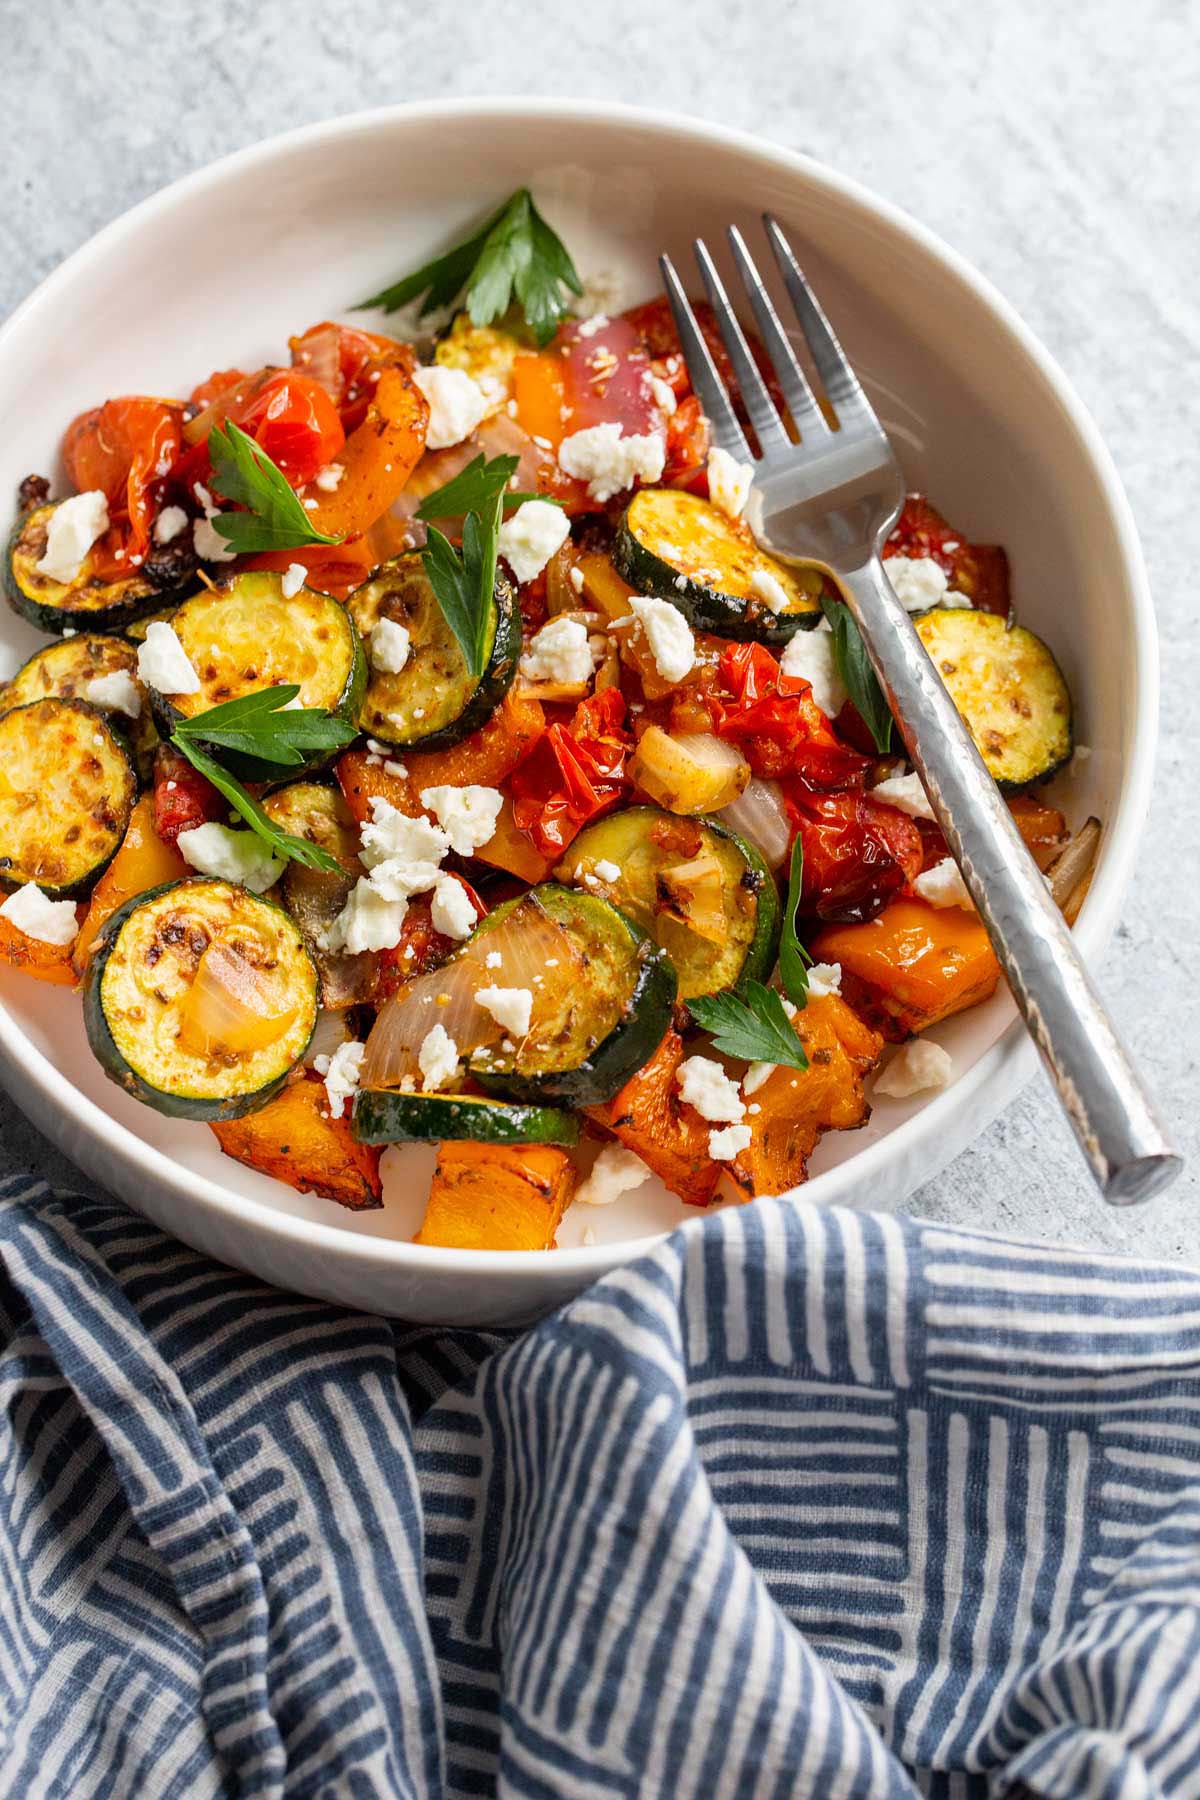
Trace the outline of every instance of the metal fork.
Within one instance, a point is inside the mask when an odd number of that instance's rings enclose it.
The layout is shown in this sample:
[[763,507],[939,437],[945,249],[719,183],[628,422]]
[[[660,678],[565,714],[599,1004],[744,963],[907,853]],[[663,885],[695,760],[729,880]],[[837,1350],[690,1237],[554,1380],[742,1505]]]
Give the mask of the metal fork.
[[732,255],[800,441],[793,442],[765,384],[704,241],[693,248],[760,451],[755,458],[673,265],[666,255],[659,260],[693,385],[721,448],[755,468],[748,514],[757,537],[776,555],[822,562],[834,577],[856,622],[911,759],[986,928],[1029,1032],[1038,1046],[1094,1177],[1107,1200],[1117,1205],[1143,1200],[1167,1185],[1182,1167],[1154,1107],[992,778],[887,576],[879,551],[900,513],[906,486],[886,435],[775,218],[763,215],[768,241],[838,427],[830,429],[739,230],[727,229]]

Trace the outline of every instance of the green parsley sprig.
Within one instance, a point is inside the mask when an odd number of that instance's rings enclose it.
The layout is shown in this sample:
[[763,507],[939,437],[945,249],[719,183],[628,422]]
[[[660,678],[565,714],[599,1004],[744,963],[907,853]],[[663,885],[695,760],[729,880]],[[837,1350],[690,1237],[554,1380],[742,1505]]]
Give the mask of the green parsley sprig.
[[529,190],[523,187],[511,196],[470,238],[359,304],[359,308],[378,307],[390,312],[423,295],[421,315],[453,304],[464,290],[468,312],[474,325],[486,325],[506,312],[514,295],[539,346],[549,342],[567,310],[564,288],[578,296],[584,289],[566,247],[537,210]]
[[882,754],[890,748],[893,726],[893,718],[874,671],[855,620],[845,602],[823,598],[822,605],[833,635],[833,652],[835,665],[850,698],[870,732],[877,750]]
[[233,421],[227,420],[209,433],[208,444],[213,472],[210,485],[220,495],[248,509],[243,512],[213,513],[211,522],[233,551],[240,554],[301,548],[307,545],[334,545],[342,540],[316,530],[299,498],[271,457]]
[[276,825],[260,805],[233,775],[189,738],[174,732],[171,740],[199,773],[212,783],[255,834],[279,857],[301,863],[311,868],[334,874],[343,872],[337,860],[325,849]]
[[358,735],[353,728],[319,708],[296,708],[291,704],[301,693],[297,684],[282,684],[271,688],[251,692],[175,723],[173,738],[184,749],[188,740],[255,757],[260,761],[295,768],[310,759],[307,753],[340,749]]
[[422,553],[423,566],[443,613],[463,653],[469,671],[474,678],[482,676],[487,661],[489,628],[495,585],[502,498],[498,491],[483,515],[471,509],[464,517],[461,552],[433,525],[428,528],[428,542]]
[[779,956],[779,972],[785,995],[798,1007],[806,1006],[808,999],[808,969],[812,960],[797,934],[795,920],[803,881],[803,840],[798,832],[791,853],[788,888],[784,907]]
[[424,498],[415,515],[422,521],[457,517],[472,510],[482,516],[500,494],[504,509],[532,500],[543,499],[562,505],[556,497],[507,488],[520,462],[517,455],[500,455],[489,459],[481,451],[469,464],[442,486]]
[[809,1065],[804,1049],[787,1015],[780,994],[757,981],[747,979],[737,993],[728,992],[696,997],[687,1002],[689,1013],[702,1028],[712,1034],[714,1047],[726,1054],[750,1062],[763,1062],[806,1070]]

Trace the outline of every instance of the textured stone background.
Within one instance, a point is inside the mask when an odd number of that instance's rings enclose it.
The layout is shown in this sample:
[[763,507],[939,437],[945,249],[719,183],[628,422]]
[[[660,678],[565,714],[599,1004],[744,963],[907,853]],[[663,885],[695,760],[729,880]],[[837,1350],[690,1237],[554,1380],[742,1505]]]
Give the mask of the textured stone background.
[[[740,7],[699,0],[594,6],[343,0],[336,6],[214,0],[201,9],[181,0],[0,0],[1,315],[101,225],[156,188],[228,150],[312,119],[407,98],[479,94],[573,94],[670,107],[741,126],[826,159],[916,213],[995,280],[1063,364],[1108,437],[1141,525],[1159,612],[1165,684],[1157,793],[1140,868],[1102,978],[1105,991],[1192,1162],[1171,1194],[1134,1213],[1109,1212],[1096,1200],[1043,1078],[912,1204],[926,1216],[1200,1262],[1197,999],[1192,977],[1200,918],[1195,743],[1187,734],[1200,686],[1200,641],[1195,624],[1200,451],[1197,447],[1200,133],[1195,122],[1200,45],[1189,0],[1082,0],[1068,8],[1040,0],[977,0],[968,8],[921,0],[758,0]],[[2,1157],[69,1181],[72,1171],[0,1095]]]

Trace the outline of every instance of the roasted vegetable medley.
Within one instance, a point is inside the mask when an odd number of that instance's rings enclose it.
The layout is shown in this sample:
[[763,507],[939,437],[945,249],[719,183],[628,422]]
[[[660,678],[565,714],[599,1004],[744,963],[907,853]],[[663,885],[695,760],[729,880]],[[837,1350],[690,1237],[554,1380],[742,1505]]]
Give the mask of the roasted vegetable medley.
[[[821,1134],[862,1125],[871,1093],[901,1098],[947,1083],[946,1051],[914,1035],[992,995],[999,968],[829,576],[768,555],[743,518],[752,472],[713,447],[664,300],[606,313],[588,305],[568,252],[522,190],[468,241],[374,297],[375,307],[425,306],[404,337],[325,320],[291,339],[286,363],[211,373],[185,398],[110,397],[67,426],[62,492],[37,475],[23,482],[4,564],[9,604],[49,638],[4,685],[0,715],[0,959],[42,981],[80,988],[88,1043],[112,1080],[164,1115],[208,1124],[229,1157],[351,1209],[383,1204],[382,1148],[415,1141],[440,1145],[419,1243],[509,1249],[549,1248],[571,1203],[604,1204],[656,1177],[687,1205],[782,1192],[801,1182]],[[914,493],[883,551],[892,581],[1069,918],[1082,903],[1100,831],[1094,820],[1075,836],[1038,789],[1074,755],[1070,694],[1049,646],[1014,621],[1004,550],[974,543]],[[731,391],[737,388],[710,314],[697,308]]]

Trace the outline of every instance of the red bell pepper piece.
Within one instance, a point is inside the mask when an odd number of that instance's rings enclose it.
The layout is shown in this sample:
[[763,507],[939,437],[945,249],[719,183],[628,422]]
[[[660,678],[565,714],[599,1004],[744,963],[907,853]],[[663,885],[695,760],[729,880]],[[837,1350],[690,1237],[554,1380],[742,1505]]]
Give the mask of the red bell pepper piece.
[[551,724],[529,757],[511,777],[514,820],[542,856],[559,857],[585,823],[613,808],[630,787],[625,765],[633,743],[624,728],[625,700],[614,687],[579,703],[569,724]]

